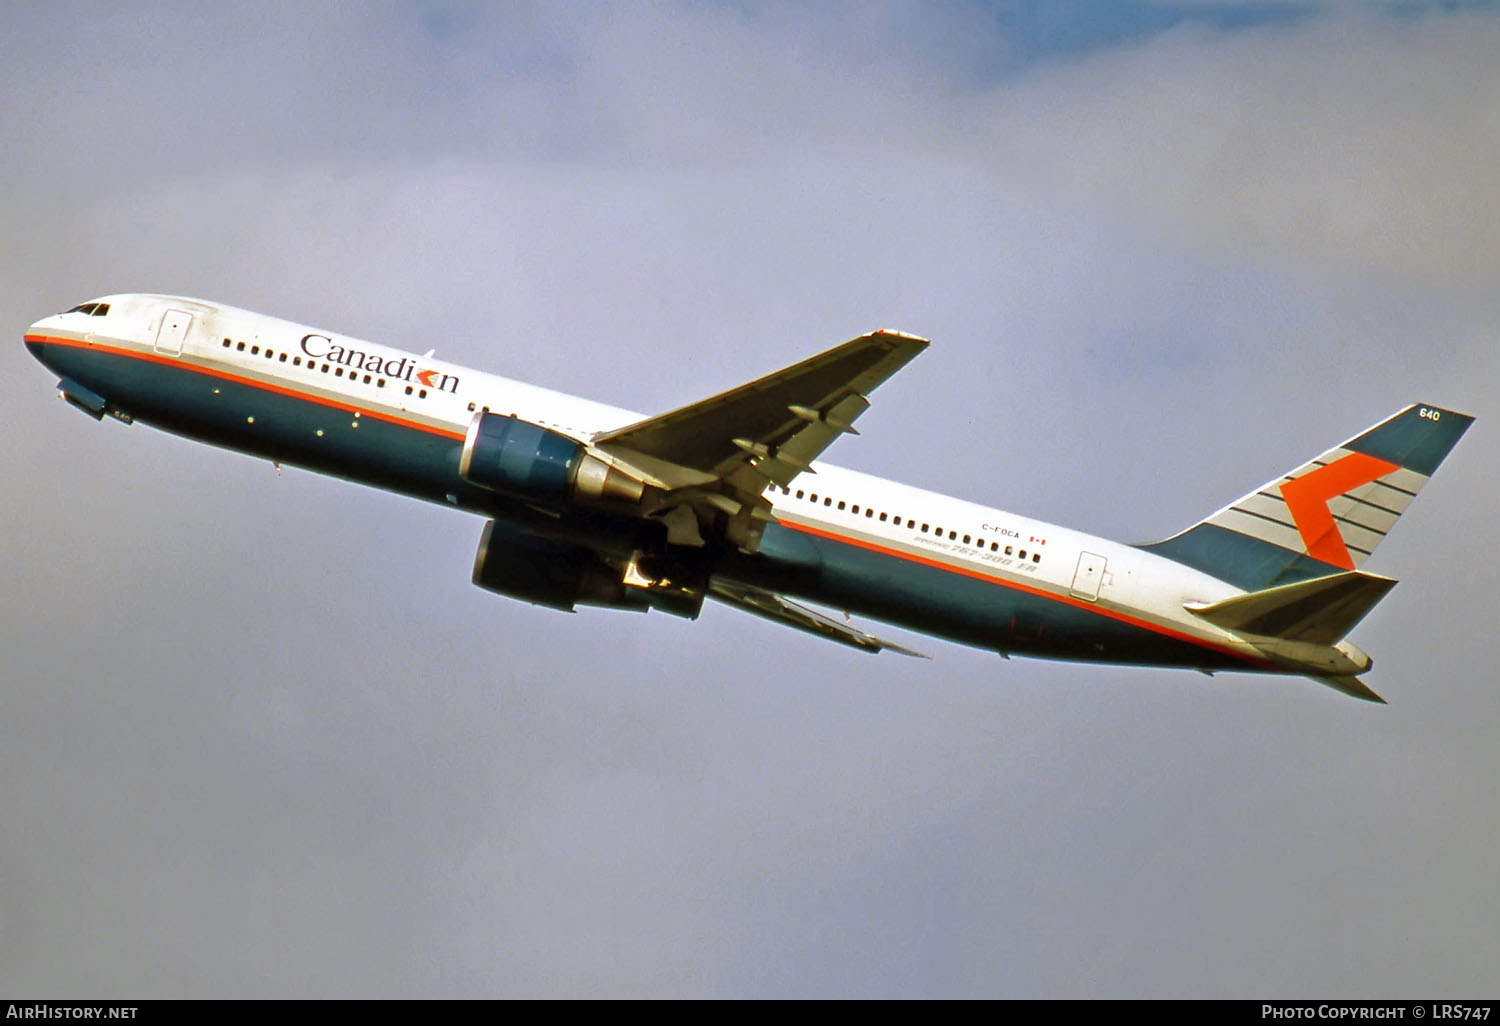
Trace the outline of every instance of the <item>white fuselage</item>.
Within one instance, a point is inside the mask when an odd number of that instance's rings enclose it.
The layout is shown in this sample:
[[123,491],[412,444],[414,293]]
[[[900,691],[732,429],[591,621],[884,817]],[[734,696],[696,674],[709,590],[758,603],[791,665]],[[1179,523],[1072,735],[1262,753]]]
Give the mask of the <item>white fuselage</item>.
[[[510,415],[583,442],[642,419],[636,413],[403,351],[227,306],[176,297],[131,295],[107,297],[108,315],[71,312],[39,320],[26,338],[46,364],[129,415],[262,456],[278,450],[260,440],[286,420],[286,413],[243,413],[237,406],[207,426],[216,396],[246,390],[306,410],[306,435],[296,452],[315,454],[326,441],[331,456],[287,459],[389,487],[385,472],[364,474],[360,462],[382,467],[382,452],[350,447],[362,426],[400,427],[448,448],[462,439],[478,411]],[[766,492],[777,524],[804,536],[915,567],[932,569],[1036,599],[1204,651],[1203,667],[1353,673],[1369,663],[1352,647],[1270,656],[1265,646],[1203,621],[1188,610],[1242,593],[1231,584],[1150,552],[970,502],[819,462],[785,488],[772,485]],[[803,595],[845,608],[854,607],[847,584],[832,594]],[[411,488],[425,498],[470,506],[462,494]],[[179,396],[196,411],[180,421],[164,410]],[[863,611],[900,622],[889,605],[876,602]],[[178,333],[169,310],[191,315],[190,327]],[[1011,648],[1002,628],[988,645],[1004,653]],[[930,615],[916,618],[916,627],[939,634]],[[105,372],[90,357],[110,357],[116,370]],[[969,630],[947,635],[980,644]],[[1065,658],[1093,658],[1085,646]]]

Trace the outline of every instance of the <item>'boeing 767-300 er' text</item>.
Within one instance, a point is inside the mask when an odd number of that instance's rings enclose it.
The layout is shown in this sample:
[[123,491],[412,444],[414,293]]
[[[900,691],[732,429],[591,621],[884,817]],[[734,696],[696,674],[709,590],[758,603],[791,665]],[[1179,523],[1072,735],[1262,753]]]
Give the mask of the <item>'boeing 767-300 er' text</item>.
[[564,611],[587,605],[697,616],[706,598],[860,649],[912,652],[791,600],[800,599],[1001,653],[1106,663],[1301,674],[1366,701],[1380,699],[1357,678],[1372,661],[1344,637],[1396,582],[1359,568],[1472,422],[1471,416],[1416,403],[1162,542],[1129,546],[823,463],[817,458],[865,412],[874,389],[926,348],[927,340],[894,331],[875,331],[757,380],[665,414],[648,417],[401,351],[225,306],[181,297],[134,294],[103,297],[33,324],[24,343],[60,380],[62,398],[98,419],[134,420],[217,445],[460,508],[487,517],[472,574],[480,588]]

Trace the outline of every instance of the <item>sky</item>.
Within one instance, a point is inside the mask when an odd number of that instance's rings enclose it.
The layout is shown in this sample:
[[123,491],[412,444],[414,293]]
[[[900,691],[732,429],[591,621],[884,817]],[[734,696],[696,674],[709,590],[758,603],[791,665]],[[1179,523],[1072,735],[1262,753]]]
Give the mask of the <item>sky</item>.
[[[1500,745],[1492,630],[1500,253],[1500,11],[1494,4],[1121,2],[505,4],[432,2],[347,4],[9,4],[0,16],[0,311],[13,334],[0,359],[8,444],[0,448],[0,993],[40,997],[1477,997],[1500,983]],[[934,346],[887,385],[829,461],[1132,543],[1169,535],[1413,401],[1460,410],[1479,420],[1365,568],[1403,581],[1351,636],[1377,663],[1365,678],[1391,705],[1362,704],[1303,680],[1012,660],[866,623],[934,657],[866,656],[712,605],[698,621],[595,610],[566,615],[487,594],[469,584],[478,518],[73,411],[20,343],[27,324],[88,298],[130,290],[210,298],[652,413],[717,392],[879,326],[930,336]]]

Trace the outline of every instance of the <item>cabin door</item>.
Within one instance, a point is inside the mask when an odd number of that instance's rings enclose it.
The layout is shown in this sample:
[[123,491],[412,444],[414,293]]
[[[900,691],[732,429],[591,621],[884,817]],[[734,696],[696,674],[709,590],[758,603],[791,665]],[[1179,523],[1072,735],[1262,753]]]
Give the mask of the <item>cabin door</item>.
[[1080,556],[1070,593],[1075,597],[1093,601],[1097,600],[1101,583],[1107,564],[1105,557],[1084,551]]
[[174,356],[181,356],[183,343],[192,324],[192,315],[182,310],[169,309],[164,313],[155,344],[155,351]]

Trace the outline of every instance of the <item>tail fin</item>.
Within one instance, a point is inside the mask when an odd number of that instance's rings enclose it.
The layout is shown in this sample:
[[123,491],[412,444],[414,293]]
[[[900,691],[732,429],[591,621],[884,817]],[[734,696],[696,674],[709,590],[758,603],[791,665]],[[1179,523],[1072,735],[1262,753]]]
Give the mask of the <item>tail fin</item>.
[[1193,567],[1250,592],[1358,569],[1472,423],[1470,416],[1428,405],[1413,404],[1363,433],[1242,498],[1181,533],[1142,548]]

